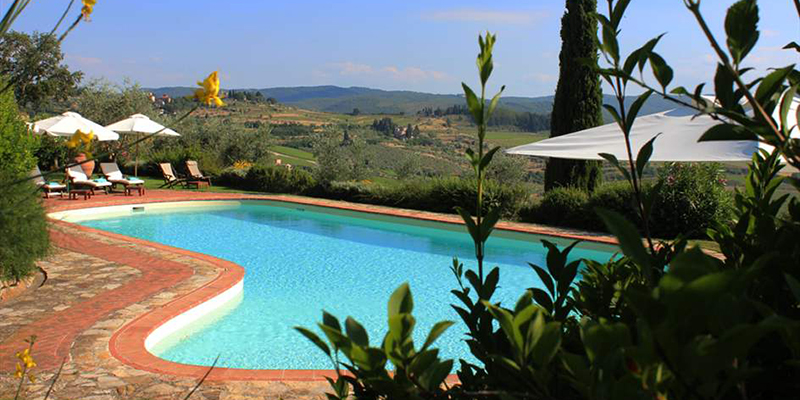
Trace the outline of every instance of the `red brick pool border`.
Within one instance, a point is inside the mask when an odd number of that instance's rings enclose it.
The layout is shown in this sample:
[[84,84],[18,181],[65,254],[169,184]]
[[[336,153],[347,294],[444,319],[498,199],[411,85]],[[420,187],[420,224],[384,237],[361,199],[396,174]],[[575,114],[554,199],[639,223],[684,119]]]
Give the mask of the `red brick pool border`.
[[[37,345],[38,351],[47,351],[46,368],[51,368],[68,354],[71,344],[79,334],[105,315],[140,301],[166,288],[171,287],[191,277],[192,269],[183,264],[154,257],[133,249],[96,242],[87,245],[86,239],[77,240],[62,232],[51,230],[51,235],[56,246],[127,265],[140,270],[143,276],[118,288],[103,293],[85,302],[24,327],[0,344],[0,351],[7,353],[4,345],[33,333],[40,335]],[[152,242],[61,221],[52,221],[53,223],[131,243],[194,258],[215,266],[220,272],[215,279],[161,307],[143,314],[126,324],[113,335],[109,343],[109,349],[112,355],[123,363],[138,369],[155,373],[185,377],[200,378],[208,371],[208,367],[181,364],[158,358],[147,351],[144,344],[147,337],[157,328],[173,318],[233,287],[244,278],[244,268],[234,263],[207,255]],[[89,201],[49,199],[44,202],[50,212],[131,204],[188,201],[239,200],[268,200],[439,222],[461,224],[460,218],[454,216],[302,197],[151,190],[146,197],[96,196]],[[249,370],[217,367],[211,373],[207,379],[214,381],[275,380],[280,381],[317,381],[336,374],[331,370]],[[497,229],[526,233],[539,234],[611,244],[617,244],[612,237],[569,231],[563,231],[539,226],[502,222]],[[41,334],[54,327],[59,327],[59,333],[51,336]]]

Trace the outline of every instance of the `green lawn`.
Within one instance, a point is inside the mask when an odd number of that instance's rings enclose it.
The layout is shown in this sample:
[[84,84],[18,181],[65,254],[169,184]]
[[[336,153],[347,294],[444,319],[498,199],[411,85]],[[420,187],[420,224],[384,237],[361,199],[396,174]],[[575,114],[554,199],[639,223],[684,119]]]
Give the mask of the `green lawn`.
[[493,144],[506,148],[509,148],[539,141],[549,137],[547,132],[540,133],[516,132],[506,131],[488,131],[486,135],[486,141]]
[[[206,192],[225,193],[246,193],[250,194],[261,193],[261,192],[241,190],[215,184],[212,177],[212,186],[208,187],[205,186],[200,189],[190,188],[184,188],[179,185],[174,186],[170,189],[175,190],[198,191]],[[154,177],[139,176],[139,178],[145,181],[145,187],[148,189],[159,189],[164,183],[163,179]]]
[[309,152],[289,147],[276,145],[269,148],[274,152],[279,154],[274,157],[281,159],[283,163],[297,166],[314,167],[316,164],[316,160],[313,154]]
[[313,154],[309,152],[289,147],[276,145],[277,146],[271,146],[270,149],[275,152],[292,157],[309,161],[314,161],[316,160]]

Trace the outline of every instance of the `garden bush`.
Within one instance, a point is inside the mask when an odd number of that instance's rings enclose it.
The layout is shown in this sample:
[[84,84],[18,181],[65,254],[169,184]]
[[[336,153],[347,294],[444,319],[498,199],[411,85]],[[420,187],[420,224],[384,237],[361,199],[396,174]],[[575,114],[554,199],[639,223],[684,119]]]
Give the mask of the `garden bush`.
[[[705,229],[730,220],[732,211],[732,196],[725,188],[721,170],[718,164],[692,164],[670,163],[658,169],[658,184],[654,185],[647,181],[641,185],[645,198],[654,190],[658,190],[650,220],[651,233],[658,238],[674,238],[681,234],[691,238],[706,238]],[[641,229],[642,222],[636,207],[634,192],[628,182],[613,182],[600,185],[591,195],[574,188],[559,188],[546,192],[539,202],[528,205],[520,213],[521,221],[557,226],[606,232],[605,225],[594,211],[599,208],[613,211],[622,215]]]
[[725,189],[724,173],[721,165],[716,163],[704,164],[697,164],[669,163],[658,169],[658,179],[661,186],[652,212],[653,234],[660,237],[674,237],[679,234],[683,233],[693,237],[705,236],[705,229],[719,223],[726,223],[731,220],[733,207],[733,199],[731,193]]
[[[587,213],[590,217],[589,223],[583,228],[594,230],[605,231],[605,226],[595,213],[594,210],[600,208],[616,212],[624,216],[630,221],[636,223],[637,226],[641,226],[641,220],[635,206],[635,196],[630,184],[627,182],[617,181],[619,182],[610,182],[600,185],[589,197],[587,205]],[[652,186],[645,181],[642,188],[643,192],[648,193]]]
[[590,222],[595,218],[588,211],[587,205],[589,200],[589,196],[586,191],[577,188],[563,187],[558,187],[545,193],[538,204],[533,205],[532,209],[525,213],[526,222],[531,222],[549,225],[579,228],[585,228],[593,224]]
[[38,138],[31,136],[19,117],[16,104],[13,97],[13,90],[0,94],[0,280],[17,280],[30,274],[36,267],[35,262],[47,254],[50,245],[44,209],[39,198],[39,193],[31,182],[15,183],[29,174],[36,165],[35,153],[38,146]]
[[257,165],[250,168],[247,173],[245,179],[245,188],[252,190],[273,193],[285,193],[298,194],[307,192],[316,184],[312,175],[306,171],[295,169],[290,169],[279,166],[267,166]]
[[[319,186],[307,194],[317,197],[426,211],[445,213],[455,213],[455,207],[462,207],[474,213],[476,207],[474,199],[478,195],[473,179],[452,177],[448,178],[414,179],[395,186],[388,186],[351,182],[333,182]],[[495,182],[487,181],[484,190],[484,213],[493,208],[499,208],[504,218],[515,218],[530,195],[523,185],[502,185]]]

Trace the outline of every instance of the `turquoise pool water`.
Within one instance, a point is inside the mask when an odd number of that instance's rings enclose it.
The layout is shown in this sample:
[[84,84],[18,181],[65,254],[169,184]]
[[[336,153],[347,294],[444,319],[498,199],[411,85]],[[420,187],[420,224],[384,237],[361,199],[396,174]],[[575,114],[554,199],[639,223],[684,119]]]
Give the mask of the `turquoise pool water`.
[[[359,218],[340,212],[300,206],[267,205],[255,202],[234,206],[175,212],[150,212],[82,221],[83,225],[213,255],[242,265],[246,269],[243,296],[219,311],[156,346],[152,352],[165,359],[186,364],[210,365],[219,354],[219,366],[254,369],[328,369],[332,366],[323,353],[291,328],[298,325],[315,329],[324,309],[343,320],[350,314],[368,329],[371,343],[379,344],[385,333],[387,300],[393,290],[404,282],[409,282],[415,299],[416,333],[420,344],[434,322],[447,319],[459,322],[437,341],[444,357],[470,359],[463,338],[465,332],[456,313],[449,306],[457,301],[450,292],[457,284],[450,270],[453,256],[458,256],[467,267],[475,267],[473,248],[469,235],[460,227],[363,215]],[[544,264],[544,250],[537,237],[530,235],[512,235],[506,238],[496,235],[487,242],[487,265],[501,267],[500,287],[494,298],[510,305],[529,287],[542,284],[526,262]],[[611,253],[597,249],[576,248],[572,253],[574,258],[609,259]]]

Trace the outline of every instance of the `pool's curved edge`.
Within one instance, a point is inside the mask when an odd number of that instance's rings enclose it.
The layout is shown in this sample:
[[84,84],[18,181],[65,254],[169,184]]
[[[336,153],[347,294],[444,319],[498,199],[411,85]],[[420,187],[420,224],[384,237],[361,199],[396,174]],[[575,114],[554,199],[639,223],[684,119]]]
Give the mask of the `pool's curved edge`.
[[[201,287],[161,307],[141,315],[115,332],[109,342],[110,353],[123,363],[139,370],[175,376],[201,378],[208,373],[209,367],[176,363],[157,357],[147,350],[148,337],[177,318],[231,290],[243,283],[244,268],[229,261],[204,254],[84,226],[50,217],[52,223],[65,225],[75,229],[187,256],[212,264],[220,270],[215,279]],[[250,380],[295,381],[320,381],[336,375],[334,370],[287,370],[239,369],[216,367],[211,371],[206,379],[213,381],[246,381]],[[347,210],[456,224],[462,224],[457,219],[436,215],[423,215],[403,210],[392,211],[365,207],[360,207],[349,204],[332,204],[328,201],[301,201],[274,196],[245,196],[234,198],[222,196],[218,198],[189,201],[207,202],[231,200],[268,200],[335,208]],[[526,233],[541,234],[573,239],[579,239],[607,244],[616,242],[605,237],[592,237],[519,228],[510,224],[499,223],[498,229]],[[51,211],[70,211],[121,205],[129,206],[138,203],[177,203],[182,201],[169,200],[163,201],[156,200],[144,201],[139,200],[124,204],[87,204],[83,207],[77,204]],[[129,265],[135,267],[137,260],[131,260]],[[449,380],[457,379],[452,375]]]
[[[244,268],[232,262],[208,255],[127,236],[79,225],[69,222],[51,219],[52,223],[66,226],[82,231],[182,255],[187,256],[209,263],[218,269],[219,273],[213,280],[165,305],[145,313],[127,323],[113,334],[109,342],[109,353],[124,364],[137,369],[159,374],[201,379],[208,371],[209,367],[176,363],[157,357],[148,351],[146,345],[148,338],[162,327],[205,304],[232,290],[234,295],[243,282]],[[322,381],[326,377],[335,377],[335,370],[269,370],[237,369],[217,367],[206,378],[211,381]],[[139,268],[153,267],[150,265],[139,265],[140,261],[132,259],[126,262],[130,267]]]

